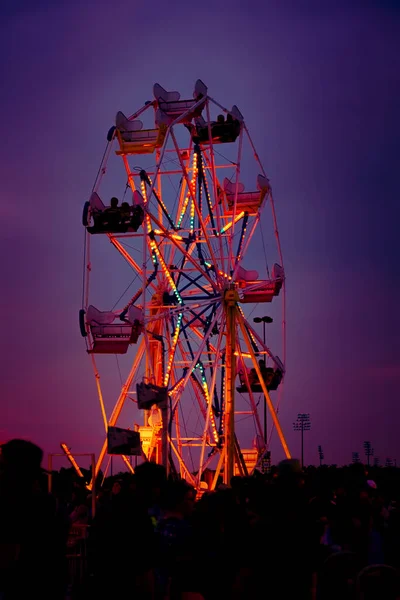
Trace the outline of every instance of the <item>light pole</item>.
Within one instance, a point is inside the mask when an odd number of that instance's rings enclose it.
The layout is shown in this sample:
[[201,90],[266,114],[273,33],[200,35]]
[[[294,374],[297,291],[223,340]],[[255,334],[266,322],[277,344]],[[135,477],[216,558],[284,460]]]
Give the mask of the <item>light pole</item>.
[[318,453],[319,457],[320,467],[322,466],[322,462],[324,458],[324,455],[323,450],[321,445],[319,445],[318,448]]
[[301,463],[302,469],[304,466],[304,431],[310,431],[311,427],[310,413],[298,413],[297,420],[293,423],[293,427],[295,431],[301,431]]
[[359,452],[352,452],[352,463],[354,464],[358,464],[362,461],[360,461]]
[[374,450],[371,445],[371,442],[369,441],[365,441],[363,445],[364,447],[365,456],[367,457],[367,462],[368,468],[370,465],[370,457],[374,455]]
[[[266,341],[266,323],[270,324],[274,321],[271,317],[267,316],[261,317],[254,317],[253,320],[254,323],[263,323],[263,342],[265,347]],[[267,449],[267,419],[266,400],[264,396],[264,414],[263,412],[264,421],[263,425],[264,441],[265,446]]]

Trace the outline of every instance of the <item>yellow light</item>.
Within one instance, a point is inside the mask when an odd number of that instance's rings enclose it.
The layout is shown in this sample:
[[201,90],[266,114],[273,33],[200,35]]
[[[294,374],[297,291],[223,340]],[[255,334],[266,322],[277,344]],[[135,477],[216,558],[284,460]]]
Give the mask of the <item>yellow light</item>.
[[243,210],[242,212],[237,215],[234,220],[229,223],[222,228],[220,234],[224,233],[227,231],[242,218],[243,218],[244,214],[245,214]]
[[164,232],[158,229],[154,229],[154,234],[158,235],[162,235],[164,236],[173,238],[179,241],[183,241],[183,237],[177,234],[170,234],[168,235]]
[[[180,226],[186,211],[189,201],[193,195],[194,197],[196,190],[196,180],[198,171],[197,166],[197,155],[195,152],[193,155],[192,170],[193,170],[191,179],[189,189],[184,201],[182,208],[181,214],[178,222],[178,226]],[[194,215],[194,207],[192,204],[192,208],[190,216],[191,220],[191,223],[193,223]]]
[[65,443],[61,443],[60,445],[67,458],[75,470],[79,477],[84,478],[84,476],[78,465],[75,460],[68,447]]
[[172,342],[171,350],[170,351],[168,364],[166,372],[164,379],[164,386],[168,386],[169,377],[172,366],[173,359],[175,355],[175,351],[179,336],[181,324],[183,316],[183,313],[180,313],[177,322]]
[[154,250],[158,258],[165,275],[171,287],[176,294],[179,302],[179,298],[182,305],[182,300],[180,299],[180,295],[177,289],[174,281],[170,274],[170,273],[164,260],[162,255],[159,250],[157,245],[153,240],[150,241],[150,246],[152,250]]

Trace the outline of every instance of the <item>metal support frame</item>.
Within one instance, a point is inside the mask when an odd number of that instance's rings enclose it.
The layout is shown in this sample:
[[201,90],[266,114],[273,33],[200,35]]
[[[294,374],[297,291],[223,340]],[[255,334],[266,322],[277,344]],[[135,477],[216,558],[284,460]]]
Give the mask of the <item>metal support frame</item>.
[[236,305],[239,299],[237,292],[233,285],[225,291],[224,300],[224,305],[226,320],[226,393],[225,416],[225,445],[226,449],[225,458],[224,483],[229,486],[234,473],[235,457],[235,425],[234,420],[235,402],[234,404],[235,394],[236,360],[235,350],[236,346]]
[[[162,461],[167,468],[169,457],[174,454],[180,466],[180,472],[190,481],[199,486],[202,472],[211,459],[204,456],[210,433],[213,438],[211,456],[219,456],[214,486],[222,468],[225,482],[229,485],[237,462],[240,472],[245,474],[247,470],[235,432],[235,384],[237,356],[244,356],[239,339],[240,332],[259,378],[272,419],[272,427],[276,428],[286,456],[290,455],[277,415],[262,378],[256,358],[259,339],[247,322],[238,304],[239,296],[234,281],[242,258],[249,248],[253,234],[259,224],[261,210],[255,215],[237,211],[238,189],[244,138],[248,138],[262,173],[266,176],[245,123],[241,122],[236,163],[217,165],[211,132],[210,107],[213,103],[227,113],[231,112],[208,96],[195,104],[196,108],[204,102],[208,120],[209,140],[207,144],[194,147],[192,138],[186,155],[179,148],[174,127],[183,121],[185,115],[177,117],[168,127],[162,148],[156,148],[156,167],[148,170],[143,183],[143,174],[132,172],[127,155],[122,155],[130,189],[135,191],[140,182],[145,204],[145,217],[142,233],[134,234],[143,240],[143,263],[140,267],[123,245],[123,240],[133,234],[107,235],[114,247],[142,279],[142,289],[133,296],[133,303],[141,297],[144,313],[144,332],[130,371],[111,415],[107,420],[96,362],[91,356],[105,429],[116,424],[135,376],[145,355],[146,362],[145,377],[156,383],[165,383],[170,388],[171,414],[168,418],[168,407],[163,410]],[[192,385],[204,422],[203,434],[190,440],[184,437],[185,421],[178,416],[182,395],[187,384]],[[218,193],[221,186],[217,178],[217,169],[234,169],[235,183],[233,213],[224,216]],[[163,175],[182,174],[177,209],[173,216],[163,198]],[[155,306],[147,299],[162,286],[165,279],[176,297],[179,306]],[[182,449],[187,446],[198,446],[201,439],[200,465],[196,482],[183,457]],[[154,331],[166,341],[170,360],[166,370],[161,369],[158,350],[152,338]],[[221,415],[220,428],[216,428],[213,401],[216,391],[217,378],[221,376],[223,367],[226,382],[221,381],[220,408]],[[251,410],[239,414],[253,414],[257,432],[261,427],[258,411],[246,374]],[[283,263],[272,193],[268,193],[263,203],[270,202],[279,255]],[[90,261],[90,248],[88,243],[86,253],[86,271],[84,305],[88,304]],[[178,170],[165,167],[164,159],[172,151],[181,166]],[[148,255],[155,257],[160,268],[148,277]],[[111,149],[109,144],[94,189],[98,189]],[[235,225],[243,218],[236,254],[233,249]],[[98,458],[94,474],[99,472],[108,446],[105,441]],[[264,341],[260,344],[261,352],[276,360]],[[156,109],[156,102],[139,109],[133,118],[150,108]],[[210,341],[214,327],[219,336],[215,348]],[[222,339],[226,341],[225,352],[221,350]],[[172,434],[172,418],[175,424],[175,438]],[[281,324],[285,333],[285,313]],[[264,426],[264,446],[268,444]],[[128,460],[123,457],[126,467],[131,468]],[[203,187],[206,201],[201,201]],[[284,343],[284,364],[286,351]]]

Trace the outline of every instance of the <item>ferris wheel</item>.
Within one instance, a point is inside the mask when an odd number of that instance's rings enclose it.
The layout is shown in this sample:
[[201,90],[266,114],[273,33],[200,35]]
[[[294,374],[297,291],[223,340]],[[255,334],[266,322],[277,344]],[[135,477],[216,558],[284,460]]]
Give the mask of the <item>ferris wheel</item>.
[[[200,489],[206,471],[214,473],[208,487],[214,487],[220,474],[228,485],[234,474],[250,474],[264,458],[274,429],[277,433],[286,457],[291,457],[277,414],[285,370],[284,315],[285,275],[270,183],[258,157],[241,112],[236,106],[226,109],[209,95],[204,82],[196,81],[192,98],[183,101],[178,92],[168,92],[157,84],[153,85],[154,98],[129,117],[118,111],[115,124],[108,132],[107,145],[89,200],[84,204],[85,258],[80,327],[93,368],[105,432],[116,425],[139,431],[143,459],[159,462]],[[281,315],[274,319],[277,333],[262,340],[250,317],[257,303],[266,303]],[[261,416],[265,403],[271,418],[268,438],[263,428]],[[96,473],[101,469],[107,455],[107,438],[97,458]],[[111,371],[119,373],[113,380],[116,390],[111,406]],[[128,468],[132,468],[127,456],[122,456]],[[279,346],[281,359],[272,344]]]

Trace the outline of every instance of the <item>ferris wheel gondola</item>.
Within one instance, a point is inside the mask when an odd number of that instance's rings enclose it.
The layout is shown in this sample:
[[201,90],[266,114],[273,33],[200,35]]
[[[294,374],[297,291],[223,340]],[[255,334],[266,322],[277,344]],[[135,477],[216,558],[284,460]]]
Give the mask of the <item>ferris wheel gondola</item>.
[[[143,451],[147,460],[155,460],[176,471],[199,488],[205,468],[215,466],[215,483],[220,472],[228,485],[233,474],[251,472],[267,449],[255,394],[263,394],[286,456],[290,454],[270,393],[281,387],[286,365],[259,337],[246,317],[246,305],[262,302],[274,303],[284,292],[285,276],[270,183],[259,160],[242,115],[236,105],[229,111],[211,98],[204,83],[197,80],[192,99],[182,100],[179,92],[168,92],[158,84],[153,87],[154,98],[129,118],[120,111],[107,136],[108,144],[91,196],[84,206],[82,223],[86,229],[84,294],[80,317],[80,325],[94,369],[105,429],[115,426],[128,399],[137,396],[131,419],[141,434]],[[112,308],[99,310],[101,299],[100,288],[111,297],[111,286],[92,285],[96,264],[97,239],[107,238],[133,272],[133,296],[121,281],[125,291]],[[119,391],[114,408],[108,417],[101,385],[101,377],[96,355],[125,355],[129,357],[128,374]],[[277,263],[261,278],[257,270],[244,267],[252,264],[250,252],[263,211],[268,203]],[[120,203],[114,195],[108,204],[102,200],[113,150],[123,166],[126,188],[131,191],[131,200]],[[251,421],[252,434],[246,426],[244,436],[239,423],[241,417]],[[107,449],[105,441],[98,458],[96,470],[101,468]],[[242,167],[246,140],[248,147],[246,166]],[[116,188],[120,175],[111,179],[110,187]],[[230,158],[223,157],[219,150],[223,145]],[[234,399],[237,390],[244,402]],[[249,448],[249,437],[257,441]],[[148,115],[149,126],[143,126]]]

